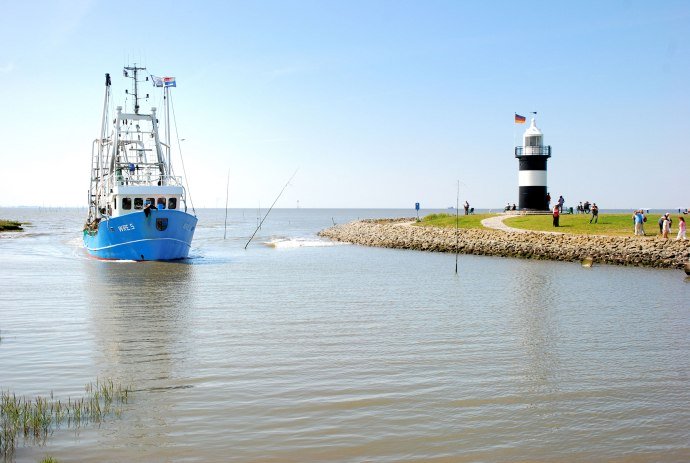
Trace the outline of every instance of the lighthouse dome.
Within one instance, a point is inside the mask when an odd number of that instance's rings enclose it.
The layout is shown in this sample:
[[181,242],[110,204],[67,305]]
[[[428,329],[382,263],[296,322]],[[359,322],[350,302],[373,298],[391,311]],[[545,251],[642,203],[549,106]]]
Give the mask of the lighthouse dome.
[[525,137],[535,135],[543,135],[542,131],[536,126],[535,122],[535,118],[533,118],[532,117],[530,126],[527,129],[524,134]]
[[536,119],[532,118],[530,127],[525,131],[523,139],[524,141],[523,145],[524,147],[524,154],[528,155],[531,154],[542,154],[540,149],[543,145],[543,134],[539,128],[535,124],[535,120]]

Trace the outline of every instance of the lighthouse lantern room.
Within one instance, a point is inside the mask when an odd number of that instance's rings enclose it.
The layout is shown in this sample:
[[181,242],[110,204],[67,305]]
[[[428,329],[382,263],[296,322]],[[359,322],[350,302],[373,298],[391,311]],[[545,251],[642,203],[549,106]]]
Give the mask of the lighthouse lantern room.
[[518,179],[519,189],[519,210],[548,211],[547,192],[547,161],[551,154],[551,147],[543,145],[543,132],[535,125],[535,119],[532,117],[530,125],[523,135],[523,146],[515,146],[515,156],[519,162],[519,175]]

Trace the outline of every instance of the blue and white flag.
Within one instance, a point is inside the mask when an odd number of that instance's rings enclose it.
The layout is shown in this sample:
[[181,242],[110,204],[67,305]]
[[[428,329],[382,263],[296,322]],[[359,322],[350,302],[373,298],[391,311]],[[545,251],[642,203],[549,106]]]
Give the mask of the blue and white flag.
[[156,87],[164,87],[163,78],[151,75],[153,85]]

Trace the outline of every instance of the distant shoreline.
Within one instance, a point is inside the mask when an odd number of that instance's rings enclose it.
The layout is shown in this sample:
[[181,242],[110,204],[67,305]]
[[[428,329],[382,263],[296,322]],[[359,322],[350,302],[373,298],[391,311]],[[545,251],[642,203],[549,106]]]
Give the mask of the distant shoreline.
[[628,237],[568,234],[550,234],[535,232],[514,233],[485,229],[462,229],[456,230],[448,228],[411,226],[408,218],[402,219],[362,220],[332,227],[319,232],[319,236],[339,241],[369,246],[439,252],[458,252],[468,254],[513,257],[574,262],[592,257],[594,263],[642,267],[682,269],[690,257],[690,241],[676,241],[672,239],[645,239],[632,236]]

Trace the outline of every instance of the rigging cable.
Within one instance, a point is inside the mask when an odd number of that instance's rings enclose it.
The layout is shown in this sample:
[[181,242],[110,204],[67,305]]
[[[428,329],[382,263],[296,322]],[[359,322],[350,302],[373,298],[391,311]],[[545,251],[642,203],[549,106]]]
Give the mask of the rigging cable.
[[189,197],[190,202],[194,215],[196,216],[195,208],[194,207],[190,189],[189,190],[188,179],[182,155],[181,146],[177,127],[175,114],[173,100],[171,97],[172,93],[168,92],[169,101],[172,109],[173,119],[175,128],[176,136],[181,163],[183,170],[184,179]]

